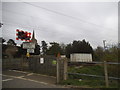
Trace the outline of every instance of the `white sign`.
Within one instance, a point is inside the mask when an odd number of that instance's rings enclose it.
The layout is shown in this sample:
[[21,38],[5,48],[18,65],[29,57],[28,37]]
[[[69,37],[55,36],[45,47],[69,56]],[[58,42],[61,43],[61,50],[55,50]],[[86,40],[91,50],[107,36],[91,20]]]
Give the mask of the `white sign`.
[[70,54],[70,61],[73,62],[92,62],[92,54],[83,53],[85,54],[81,53],[73,53],[75,54]]
[[35,43],[29,42],[23,42],[23,49],[35,49]]
[[27,53],[34,53],[34,49],[27,49]]
[[44,58],[40,58],[40,64],[43,64],[44,62]]

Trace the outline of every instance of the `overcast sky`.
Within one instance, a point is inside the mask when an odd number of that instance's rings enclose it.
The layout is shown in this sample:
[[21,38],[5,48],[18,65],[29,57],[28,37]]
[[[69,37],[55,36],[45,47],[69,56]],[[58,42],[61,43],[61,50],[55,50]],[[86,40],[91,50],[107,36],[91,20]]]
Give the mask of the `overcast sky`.
[[56,42],[68,44],[74,40],[81,40],[86,39],[84,40],[89,41],[92,47],[95,48],[99,45],[103,46],[102,40],[103,41],[104,40],[108,41],[106,43],[112,44],[118,42],[118,3],[116,2],[36,2],[38,3],[30,2],[26,3],[22,2],[6,2],[2,3],[2,20],[4,24],[5,25],[1,28],[3,29],[2,35],[5,40],[12,39],[17,43],[20,44],[23,42],[15,40],[16,38],[16,29],[20,29],[26,31],[32,32],[34,28],[35,34],[35,36],[38,41],[38,45],[43,39],[47,42],[55,41]]

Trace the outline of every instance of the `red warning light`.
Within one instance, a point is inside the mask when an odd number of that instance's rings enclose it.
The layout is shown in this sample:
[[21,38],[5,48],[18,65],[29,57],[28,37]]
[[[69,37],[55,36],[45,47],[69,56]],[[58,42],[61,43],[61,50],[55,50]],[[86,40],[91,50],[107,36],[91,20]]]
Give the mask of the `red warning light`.
[[17,37],[16,40],[20,40],[19,39],[23,41],[23,40],[26,41],[30,42],[31,34],[30,32],[25,31],[17,29],[16,28],[17,33],[16,34]]
[[19,29],[16,29],[17,32],[19,32]]
[[31,33],[28,34],[31,35]]
[[19,40],[17,37],[16,40]]
[[28,38],[29,37],[29,33],[27,33]]
[[29,40],[29,42],[32,42],[32,40]]

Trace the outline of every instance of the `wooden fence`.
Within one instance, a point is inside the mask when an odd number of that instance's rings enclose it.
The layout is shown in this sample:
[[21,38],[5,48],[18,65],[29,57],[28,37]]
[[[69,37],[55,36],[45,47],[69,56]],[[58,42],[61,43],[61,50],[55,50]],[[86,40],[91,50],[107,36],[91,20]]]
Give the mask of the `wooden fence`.
[[[103,78],[105,81],[105,86],[108,87],[109,87],[109,80],[112,80],[110,79],[120,81],[120,79],[118,75],[117,74],[118,77],[109,76],[108,73],[108,67],[107,69],[108,65],[119,65],[120,63],[116,62],[109,62],[103,61],[105,62],[81,62],[83,63],[79,62],[78,63],[76,62],[71,62],[73,63],[69,62],[68,61],[68,66],[71,67],[71,66],[74,67],[78,66],[76,67],[81,66],[83,65],[87,67],[88,66],[101,65],[105,68],[103,69],[104,73],[104,76],[99,75],[95,75],[83,73],[74,73],[68,72],[65,74],[70,75],[76,75],[90,77],[99,78]],[[119,67],[115,68],[118,69],[118,68]],[[99,71],[98,70],[98,72],[99,72]],[[118,71],[117,70],[117,72],[118,72]]]

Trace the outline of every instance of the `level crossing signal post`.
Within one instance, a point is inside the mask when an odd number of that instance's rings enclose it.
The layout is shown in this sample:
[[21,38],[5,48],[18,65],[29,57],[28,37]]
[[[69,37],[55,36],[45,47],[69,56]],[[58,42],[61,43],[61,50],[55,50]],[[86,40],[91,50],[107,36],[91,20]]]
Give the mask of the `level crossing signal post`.
[[17,35],[16,40],[26,41],[24,42],[23,43],[23,49],[27,49],[27,51],[26,55],[27,59],[30,57],[30,53],[34,53],[35,45],[36,44],[32,43],[30,39],[31,39],[31,33],[29,32],[18,29],[16,29],[16,37]]
[[16,35],[16,37],[17,35],[16,40],[21,40],[24,41],[22,40],[29,42],[31,42],[30,37],[31,39],[31,33],[29,32],[17,29],[16,32],[17,32]]

